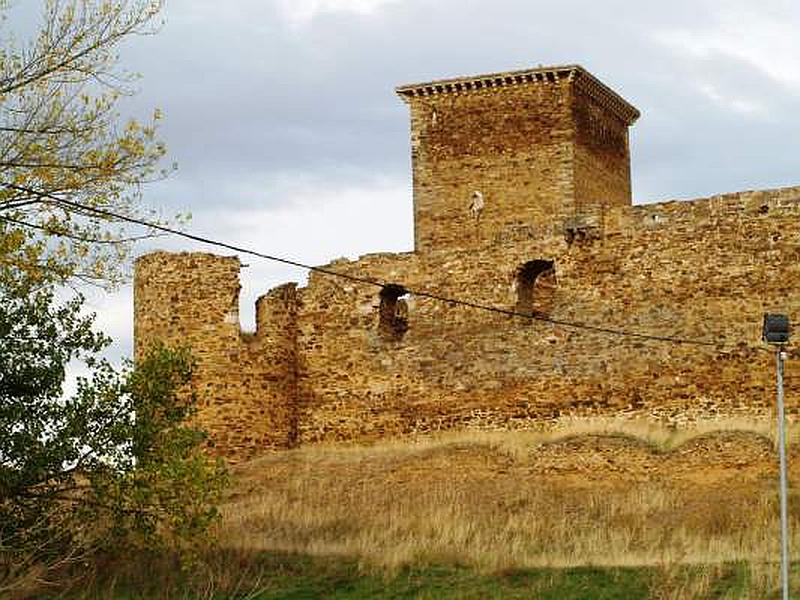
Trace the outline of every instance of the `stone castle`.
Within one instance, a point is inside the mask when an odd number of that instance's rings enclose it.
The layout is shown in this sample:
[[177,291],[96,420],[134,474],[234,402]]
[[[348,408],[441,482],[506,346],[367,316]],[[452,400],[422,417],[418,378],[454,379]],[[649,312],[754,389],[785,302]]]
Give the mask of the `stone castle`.
[[[305,288],[286,283],[256,301],[256,333],[242,333],[238,319],[239,258],[199,253],[151,253],[138,259],[135,271],[135,344],[139,355],[154,339],[190,345],[199,362],[193,385],[200,401],[199,421],[209,430],[215,450],[235,462],[272,449],[329,441],[367,442],[385,437],[446,430],[532,428],[560,418],[610,415],[670,422],[742,415],[749,417],[770,415],[773,395],[773,356],[759,343],[762,313],[773,310],[798,315],[800,300],[800,187],[729,194],[688,201],[632,206],[628,132],[640,112],[580,66],[563,66],[445,80],[400,87],[397,92],[410,108],[415,249],[407,254],[369,254],[355,261],[337,260],[322,268],[356,278],[351,280],[313,271]],[[426,294],[502,309],[494,312],[432,298]],[[787,398],[800,388],[788,373]],[[614,334],[607,329],[642,334],[646,337]]]

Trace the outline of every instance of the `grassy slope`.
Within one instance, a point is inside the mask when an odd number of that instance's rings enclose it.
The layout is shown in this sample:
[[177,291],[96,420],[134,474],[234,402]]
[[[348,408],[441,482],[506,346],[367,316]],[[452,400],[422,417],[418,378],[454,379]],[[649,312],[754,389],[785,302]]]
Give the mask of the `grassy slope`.
[[[391,442],[369,447],[335,446],[306,448],[268,456],[237,467],[235,485],[226,504],[220,534],[223,547],[191,582],[180,581],[168,567],[127,564],[77,598],[126,598],[442,598],[772,598],[777,581],[777,541],[776,463],[769,428],[762,424],[711,424],[717,432],[635,427],[617,422],[587,429],[585,424],[556,432],[477,433]],[[800,498],[794,489],[791,500],[792,556],[800,556]],[[793,443],[790,482],[800,481],[800,445]],[[794,588],[800,591],[800,568]]]
[[[223,537],[228,548],[248,552],[284,552],[322,556],[352,556],[367,564],[391,570],[417,564],[464,564],[489,572],[515,568],[602,566],[669,566],[675,564],[716,564],[742,561],[769,562],[777,548],[776,462],[770,438],[761,432],[736,430],[671,439],[622,431],[597,434],[573,431],[554,439],[531,433],[463,434],[459,436],[388,443],[371,447],[313,447],[267,456],[237,468],[237,485],[224,509]],[[800,503],[792,499],[793,550],[800,553]],[[791,481],[798,481],[800,460],[792,460]]]
[[520,570],[497,574],[481,574],[465,568],[437,567],[408,569],[389,577],[359,573],[357,569],[348,569],[346,564],[340,564],[339,568],[328,572],[316,570],[274,580],[256,598],[263,600],[314,598],[333,598],[345,600],[404,598],[429,599],[539,598],[543,600],[578,598],[606,599],[619,598],[643,598],[651,595],[652,573],[647,569],[603,569],[581,568],[566,570]]

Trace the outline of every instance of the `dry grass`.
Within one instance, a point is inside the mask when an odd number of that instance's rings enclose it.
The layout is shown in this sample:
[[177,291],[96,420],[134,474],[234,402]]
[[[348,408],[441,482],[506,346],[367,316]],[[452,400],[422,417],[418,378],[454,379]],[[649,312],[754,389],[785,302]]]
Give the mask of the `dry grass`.
[[[716,421],[680,431],[648,423],[584,420],[537,432],[484,433],[476,432],[391,442],[369,447],[313,447],[267,457],[239,468],[238,489],[226,506],[222,538],[229,547],[248,551],[265,550],[357,557],[367,564],[393,569],[407,564],[458,563],[493,571],[506,568],[539,567],[654,565],[668,571],[676,565],[749,561],[756,564],[775,559],[778,533],[774,460],[771,456],[772,431],[768,422]],[[792,531],[799,533],[800,507],[792,516]],[[793,536],[792,547],[800,551],[800,535]]]
[[[702,506],[686,494],[659,487],[647,490],[637,486],[630,490],[571,493],[569,489],[521,489],[516,492],[485,486],[437,484],[404,490],[360,486],[356,489],[305,479],[255,498],[230,505],[227,509],[225,538],[241,549],[276,550],[322,555],[358,556],[371,563],[388,567],[443,562],[474,565],[490,570],[517,567],[600,565],[611,566],[661,565],[768,559],[775,556],[777,533],[774,502],[768,498],[731,498],[729,489]],[[800,549],[800,537],[792,545]]]
[[[776,589],[778,542],[777,472],[772,425],[765,421],[726,420],[698,423],[682,429],[651,423],[609,419],[562,421],[539,431],[493,432],[474,431],[389,441],[371,446],[314,446],[268,456],[236,467],[234,488],[222,509],[221,546],[206,557],[200,572],[185,579],[168,556],[139,557],[102,567],[66,597],[115,599],[131,597],[258,598],[302,588],[320,598],[347,586],[353,599],[367,598],[388,585],[401,596],[420,584],[418,598],[440,597],[444,589],[454,593],[484,585],[486,597],[497,597],[518,577],[526,578],[522,595],[567,590],[611,586],[633,597],[672,599],[709,597],[765,598]],[[790,500],[793,556],[800,556],[800,496]],[[800,481],[800,445],[792,446],[790,481]],[[567,570],[584,566],[609,568]]]

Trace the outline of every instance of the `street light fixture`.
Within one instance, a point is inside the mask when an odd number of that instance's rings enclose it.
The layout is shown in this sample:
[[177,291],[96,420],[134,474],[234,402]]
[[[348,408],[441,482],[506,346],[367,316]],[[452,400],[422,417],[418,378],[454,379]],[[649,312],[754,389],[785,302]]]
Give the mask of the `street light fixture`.
[[784,349],[784,344],[788,343],[790,335],[790,325],[788,316],[781,314],[764,314],[762,340],[776,347],[777,383],[777,399],[780,469],[780,506],[781,528],[781,570],[782,596],[783,600],[789,600],[788,565],[788,522],[787,499],[787,480],[785,418],[783,385],[784,363],[786,356]]

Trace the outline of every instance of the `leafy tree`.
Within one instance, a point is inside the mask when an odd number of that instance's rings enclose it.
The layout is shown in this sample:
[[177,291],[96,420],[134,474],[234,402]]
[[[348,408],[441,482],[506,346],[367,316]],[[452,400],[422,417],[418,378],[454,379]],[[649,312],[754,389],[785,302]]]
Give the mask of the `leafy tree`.
[[139,204],[141,185],[166,174],[157,167],[165,151],[155,134],[160,115],[157,110],[149,123],[122,123],[116,107],[121,96],[132,92],[133,76],[119,68],[117,51],[122,43],[133,35],[153,32],[164,0],[44,0],[42,25],[32,39],[17,44],[3,27],[7,27],[8,0],[0,0],[0,101],[0,220],[6,224],[5,235],[15,234],[11,242],[0,241],[0,263],[25,269],[34,277],[77,278],[102,283],[118,281],[132,239],[121,224],[90,210],[98,207],[124,216],[143,217]]
[[[23,580],[32,569],[53,570],[99,550],[112,550],[118,547],[148,549],[168,548],[186,553],[195,549],[217,517],[216,505],[226,480],[225,468],[199,451],[204,435],[187,424],[194,412],[194,400],[185,388],[193,367],[187,351],[156,347],[134,368],[118,373],[96,355],[110,342],[106,337],[91,330],[92,318],[80,315],[80,297],[57,305],[50,287],[34,287],[27,278],[8,273],[0,286],[0,423],[0,595]],[[91,377],[80,380],[76,394],[68,399],[62,396],[67,363],[82,360],[91,370]]]
[[[117,372],[98,355],[110,341],[92,330],[90,318],[81,315],[81,297],[59,304],[54,300],[53,285],[76,278],[111,285],[119,280],[132,240],[124,224],[91,209],[100,209],[126,217],[145,217],[139,204],[142,185],[166,174],[158,168],[165,148],[157,139],[158,111],[148,123],[122,122],[117,109],[121,96],[131,93],[135,77],[119,68],[117,53],[125,39],[155,31],[163,0],[44,0],[41,26],[31,39],[17,43],[7,30],[8,0],[0,0],[0,597],[34,569],[54,570],[101,549],[109,550],[119,546],[192,550],[216,517],[216,504],[225,480],[225,469],[199,452],[203,434],[189,426],[195,405],[186,385],[193,369],[188,352],[158,347],[136,365]],[[92,375],[79,381],[76,393],[67,399],[63,392],[66,370],[71,361],[83,361]]]

